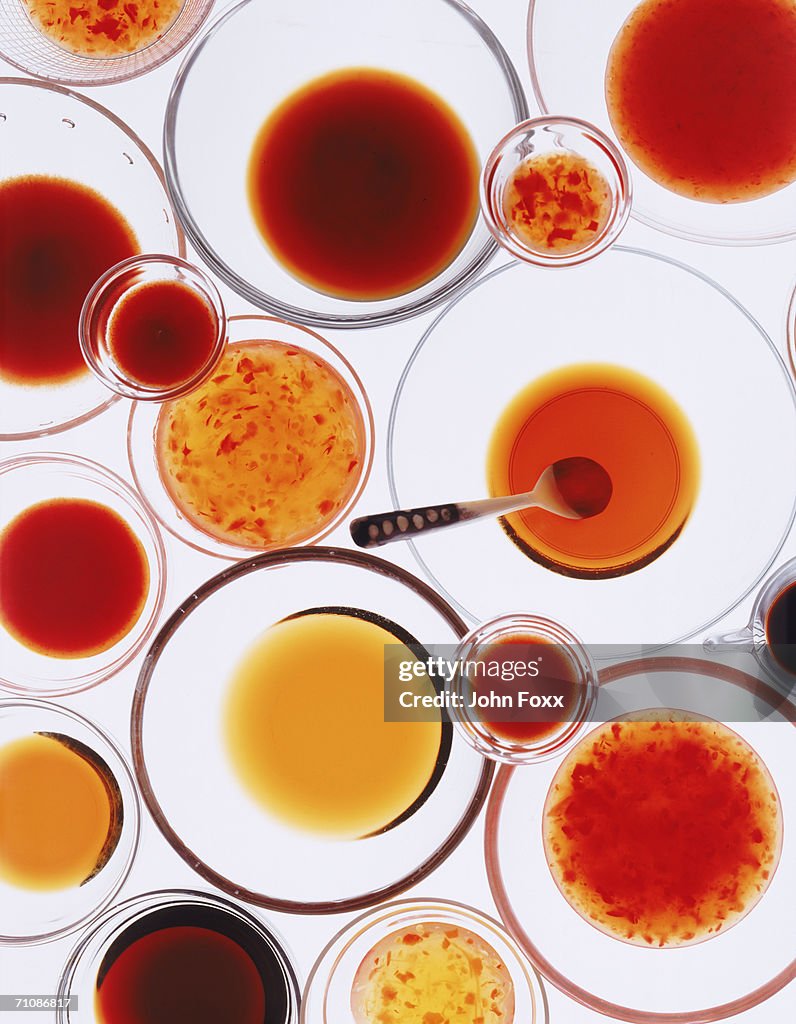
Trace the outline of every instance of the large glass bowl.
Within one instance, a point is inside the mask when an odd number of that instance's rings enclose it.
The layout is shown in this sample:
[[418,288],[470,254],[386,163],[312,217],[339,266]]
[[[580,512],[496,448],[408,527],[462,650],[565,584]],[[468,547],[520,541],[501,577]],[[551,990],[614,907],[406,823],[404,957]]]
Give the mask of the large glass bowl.
[[611,363],[635,370],[662,386],[682,409],[695,433],[701,467],[698,498],[681,534],[661,556],[635,572],[614,579],[580,579],[557,574],[527,557],[509,540],[497,520],[488,519],[407,542],[426,575],[469,621],[480,622],[511,609],[526,609],[567,624],[587,644],[616,643],[662,645],[697,634],[722,617],[757,585],[778,553],[792,525],[796,503],[796,476],[783,468],[796,460],[796,393],[781,356],[758,323],[727,291],[694,269],[653,253],[616,246],[597,260],[558,274],[517,263],[491,272],[441,313],[422,337],[403,372],[392,407],[388,431],[388,474],[395,508],[486,497],[487,447],[496,423],[510,401],[525,384],[553,369],[581,363]]
[[[0,83],[0,147],[3,157],[0,181],[28,175],[46,175],[70,179],[101,194],[123,215],[136,234],[140,250],[184,256],[184,237],[167,196],[161,170],[154,155],[120,119],[99,104],[61,87],[21,79],[1,78]],[[52,434],[84,422],[107,408],[116,398],[87,371],[70,382],[55,386],[36,385],[24,386],[0,380],[0,440],[31,438]],[[78,342],[78,322],[75,323],[75,346]]]
[[144,801],[164,837],[193,870],[222,891],[259,906],[297,914],[322,914],[360,909],[401,893],[441,864],[469,831],[486,798],[494,767],[455,734],[435,788],[414,804],[414,812],[377,834],[353,840],[332,839],[285,824],[245,793],[228,755],[222,726],[229,681],[242,657],[268,626],[307,609],[356,608],[398,624],[421,644],[456,644],[466,630],[460,618],[432,589],[402,569],[365,554],[324,547],[286,549],[260,555],[230,567],[209,580],[179,606],[152,643],[139,677],[132,708],[132,743],[134,766]]
[[[527,41],[532,85],[535,97],[543,113],[571,112],[593,123],[616,140],[608,115],[604,87],[605,70],[610,49],[619,30],[640,0],[530,0],[527,27]],[[726,245],[747,245],[785,241],[796,237],[796,182],[766,197],[749,202],[718,204],[695,201],[676,194],[651,179],[629,161],[633,185],[633,217],[658,230],[695,241]],[[748,126],[750,146],[756,144],[754,124]]]
[[[597,930],[566,901],[549,870],[543,846],[542,818],[547,792],[560,761],[533,768],[501,767],[487,809],[485,850],[488,879],[501,919],[540,973],[564,994],[597,1013],[634,1024],[683,1024],[687,1021],[714,1022],[747,1011],[775,995],[796,977],[792,908],[796,897],[796,870],[792,830],[796,804],[796,766],[793,729],[796,724],[796,706],[789,704],[767,683],[728,664],[689,656],[646,658],[621,663],[601,673],[601,695],[607,707],[617,703],[627,713],[657,704],[724,721],[754,749],[771,775],[780,797],[784,835],[780,862],[759,902],[730,928],[694,945],[664,948],[635,946]],[[773,1008],[767,1020],[787,1019]]]
[[380,301],[356,301],[325,296],[295,279],[270,255],[254,223],[247,200],[246,171],[254,138],[269,113],[286,97],[306,83],[334,70],[365,66],[403,73],[434,91],[454,109],[469,132],[482,163],[505,132],[529,113],[518,76],[501,44],[477,15],[460,0],[340,0],[293,0],[288,18],[278,0],[242,0],[220,17],[189,52],[175,80],[166,115],[164,143],[166,173],[178,213],[191,240],[207,264],[246,300],[285,319],[315,326],[370,327],[403,320],[438,305],[478,273],[497,248],[481,218],[457,258],[433,280],[407,294]]

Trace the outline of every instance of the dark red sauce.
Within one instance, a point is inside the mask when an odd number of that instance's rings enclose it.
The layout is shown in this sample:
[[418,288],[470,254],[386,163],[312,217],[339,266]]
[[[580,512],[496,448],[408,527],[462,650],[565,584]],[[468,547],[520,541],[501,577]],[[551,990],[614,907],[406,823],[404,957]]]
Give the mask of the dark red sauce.
[[770,607],[765,623],[766,637],[772,653],[778,662],[789,672],[796,675],[796,582],[780,592]]
[[25,646],[53,657],[70,658],[85,657],[108,649],[129,632],[139,618],[146,601],[149,585],[149,566],[143,546],[122,518],[114,510],[89,500],[64,498],[32,505],[11,521],[0,536],[0,620],[6,629]]
[[274,254],[291,273],[320,291],[361,300],[399,295],[422,285],[448,266],[467,241],[477,216],[479,165],[474,145],[456,115],[433,93],[407,77],[377,70],[356,68],[334,73],[311,83],[287,99],[266,121],[254,142],[249,171],[249,196],[257,226]]
[[626,151],[645,173],[671,190],[690,197],[713,202],[736,202],[767,195],[796,180],[796,6],[792,0],[644,0],[633,12],[618,35],[610,55],[606,78],[606,91],[611,122]]
[[196,290],[178,281],[154,281],[135,287],[122,297],[113,309],[108,326],[108,342],[111,354],[121,371],[130,379],[146,386],[166,389],[184,383],[197,375],[207,364],[212,354],[218,332],[218,319],[214,310]]
[[0,377],[23,384],[59,383],[87,372],[78,341],[78,320],[83,301],[94,282],[112,265],[138,252],[138,242],[126,219],[99,194],[68,179],[29,175],[0,183]]

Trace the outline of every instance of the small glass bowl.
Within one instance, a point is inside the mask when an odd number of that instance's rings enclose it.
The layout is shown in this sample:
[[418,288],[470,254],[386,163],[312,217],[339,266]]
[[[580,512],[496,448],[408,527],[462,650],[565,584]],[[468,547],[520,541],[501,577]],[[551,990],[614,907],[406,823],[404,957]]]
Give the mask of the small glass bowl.
[[[232,902],[210,893],[183,889],[153,891],[130,898],[109,910],[77,944],[70,953],[59,981],[57,995],[58,1003],[55,1019],[59,1024],[102,1024],[95,1005],[98,971],[111,945],[129,929],[142,926],[148,917],[157,914],[167,918],[170,911],[178,914],[181,909],[194,908],[199,914],[203,910],[228,915],[235,926],[246,929],[262,942],[264,954],[280,987],[285,1009],[284,1015],[273,1019],[268,1015],[268,1024],[297,1024],[299,1016],[300,991],[295,968],[282,940],[272,929],[246,910]],[[201,978],[197,978],[197,986],[202,984]]]
[[129,875],[138,848],[140,828],[140,804],[133,777],[124,755],[108,735],[76,712],[39,700],[2,700],[0,704],[0,747],[12,741],[38,733],[56,733],[78,741],[100,756],[110,770],[119,788],[122,806],[122,826],[117,843],[110,857],[99,872],[81,885],[63,890],[34,891],[17,887],[0,880],[0,903],[3,909],[0,931],[0,946],[43,943],[63,936],[90,923],[114,898]]
[[[513,256],[526,262],[542,267],[564,267],[577,265],[594,258],[614,243],[621,233],[629,217],[632,203],[632,184],[626,162],[618,147],[601,131],[593,125],[579,119],[548,116],[524,121],[513,129],[498,143],[486,162],[481,179],[481,205],[487,226],[499,244]],[[552,153],[573,153],[585,159],[601,173],[610,188],[611,207],[605,223],[590,241],[580,248],[564,251],[536,249],[510,225],[504,209],[505,193],[513,175],[529,158]]]
[[396,931],[423,923],[432,923],[466,929],[481,937],[499,955],[513,983],[515,1003],[514,1020],[519,1024],[548,1024],[550,1018],[547,997],[541,978],[529,964],[513,939],[498,922],[475,908],[448,900],[410,899],[397,901],[380,906],[349,922],[327,945],[311,969],[303,995],[300,1020],[301,1024],[351,1024],[353,1018],[350,1006],[351,991],[359,965],[375,944]]
[[[211,375],[221,358],[227,338],[226,316],[221,295],[212,280],[199,268],[178,257],[156,254],[130,257],[110,269],[96,283],[87,296],[82,309],[79,326],[79,340],[84,359],[95,376],[109,389],[127,398],[142,401],[164,401],[182,396],[195,389]],[[192,377],[168,388],[150,386],[129,377],[113,356],[109,343],[109,327],[116,305],[134,289],[146,283],[176,281],[191,289],[211,308],[216,320],[216,336],[213,348],[206,362]]]
[[57,498],[78,498],[97,502],[119,514],[144,547],[150,573],[149,592],[139,617],[128,633],[109,649],[88,657],[62,659],[42,654],[25,647],[0,624],[0,688],[24,695],[59,696],[76,693],[96,685],[116,674],[134,658],[149,639],[163,608],[166,586],[166,553],[157,524],[135,491],[118,476],[99,464],[77,456],[55,453],[38,453],[15,457],[0,463],[0,531],[19,514],[32,505]]
[[[333,519],[319,532],[302,540],[302,544],[314,544],[329,534],[343,521],[359,499],[368,481],[374,456],[374,421],[369,399],[360,378],[344,355],[313,331],[268,316],[230,316],[227,321],[229,345],[254,341],[273,340],[319,356],[335,370],[347,385],[360,409],[363,433],[362,456],[359,482]],[[222,558],[237,560],[251,556],[261,549],[240,547],[216,538],[200,530],[179,511],[162,481],[157,458],[157,431],[160,409],[155,403],[134,403],[130,413],[127,436],[128,457],[134,481],[146,505],[162,526],[174,536],[196,550]]]
[[465,636],[454,655],[454,661],[479,661],[493,644],[513,637],[536,638],[562,649],[570,661],[577,688],[576,707],[566,709],[565,719],[553,733],[525,743],[512,741],[493,732],[466,700],[470,688],[459,673],[449,685],[449,690],[465,699],[463,710],[453,718],[455,726],[472,746],[487,758],[509,764],[533,764],[560,756],[574,745],[589,725],[591,714],[596,704],[599,684],[597,673],[590,654],[579,640],[569,629],[547,618],[522,612],[502,615],[478,626]]
[[215,0],[186,0],[173,22],[160,37],[141,49],[109,57],[96,57],[89,54],[78,54],[60,46],[35,26],[21,0],[0,0],[0,56],[19,69],[38,78],[72,85],[97,86],[127,81],[158,67],[184,48],[198,31],[210,13]]

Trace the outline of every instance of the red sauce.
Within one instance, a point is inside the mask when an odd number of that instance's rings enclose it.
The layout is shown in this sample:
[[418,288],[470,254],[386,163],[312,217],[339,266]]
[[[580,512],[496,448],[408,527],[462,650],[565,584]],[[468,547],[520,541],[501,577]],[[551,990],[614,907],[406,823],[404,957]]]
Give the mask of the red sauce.
[[685,196],[712,202],[736,202],[767,195],[796,180],[796,6],[792,0],[643,0],[626,21],[612,47],[606,74],[606,92],[611,122],[627,153],[646,174],[666,187]]
[[114,510],[90,500],[64,498],[33,505],[14,518],[0,535],[0,622],[18,641],[33,650],[55,657],[68,658],[86,657],[109,649],[132,629],[145,606],[149,585],[149,567],[143,546],[122,518]]
[[[511,673],[508,662],[519,663],[529,664],[538,661],[538,676],[525,674],[512,680],[493,678],[472,683],[476,692],[491,691],[497,694],[511,697],[511,707],[484,709],[481,720],[486,728],[497,737],[518,744],[532,744],[548,739],[562,729],[567,714],[580,706],[581,696],[578,672],[565,646],[552,643],[539,637],[527,635],[512,635],[498,639],[478,655],[478,659],[499,666],[501,672]],[[564,711],[541,707],[535,708],[525,701],[520,704],[519,693],[553,697],[559,695],[563,697]]]
[[209,363],[218,334],[218,319],[214,310],[196,290],[178,281],[154,281],[133,288],[119,300],[113,309],[108,325],[108,342],[111,354],[119,369],[130,379],[146,386],[166,389],[177,386],[193,378]]
[[556,774],[547,797],[544,815],[545,852],[556,883],[576,910],[603,931],[636,944],[664,946],[696,942],[732,925],[761,897],[777,865],[782,837],[781,811],[774,784],[762,761],[743,739],[722,724],[706,721],[666,721],[609,722],[588,735],[568,756]]
[[277,259],[295,276],[322,292],[358,299],[375,299],[403,294],[427,282],[449,265],[465,244],[477,217],[479,165],[474,145],[456,115],[439,97],[407,77],[371,69],[349,69],[315,80],[290,97],[268,118],[254,142],[249,171],[249,196],[257,226]]
[[0,377],[23,384],[43,384],[64,382],[87,371],[78,342],[78,317],[86,294],[99,276],[113,265],[139,251],[134,233],[121,214],[97,193],[71,180],[41,176],[10,179],[0,185]]

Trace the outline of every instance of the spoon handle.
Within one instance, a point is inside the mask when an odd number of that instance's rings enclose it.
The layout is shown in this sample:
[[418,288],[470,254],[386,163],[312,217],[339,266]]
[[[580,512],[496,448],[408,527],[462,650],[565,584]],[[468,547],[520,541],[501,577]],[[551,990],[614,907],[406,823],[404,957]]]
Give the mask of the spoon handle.
[[377,547],[442,527],[449,527],[480,517],[497,515],[528,507],[530,495],[505,496],[458,503],[448,503],[410,509],[394,510],[357,518],[350,523],[351,536],[356,545],[363,548]]

